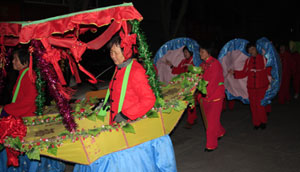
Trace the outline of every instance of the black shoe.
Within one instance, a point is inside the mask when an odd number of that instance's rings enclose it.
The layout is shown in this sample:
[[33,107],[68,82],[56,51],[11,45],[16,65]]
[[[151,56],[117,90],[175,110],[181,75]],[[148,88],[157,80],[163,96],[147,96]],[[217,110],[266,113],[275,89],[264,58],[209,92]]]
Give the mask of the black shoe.
[[209,149],[205,148],[204,151],[205,152],[211,152],[215,150],[216,149]]
[[261,126],[254,126],[254,130],[258,130],[260,127]]
[[266,123],[261,123],[260,128],[263,130],[267,129],[266,128]]
[[223,135],[219,137],[218,136],[218,141],[220,141],[223,137],[225,134]]

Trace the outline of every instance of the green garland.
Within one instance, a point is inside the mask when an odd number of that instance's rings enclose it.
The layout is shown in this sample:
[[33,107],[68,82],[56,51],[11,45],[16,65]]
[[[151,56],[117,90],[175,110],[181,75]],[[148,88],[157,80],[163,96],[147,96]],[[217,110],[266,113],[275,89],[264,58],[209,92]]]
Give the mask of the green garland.
[[[35,101],[36,105],[36,112],[35,112],[37,116],[43,115],[43,109],[45,101],[46,101],[45,96],[45,82],[42,78],[40,70],[37,66],[36,64],[35,66],[35,70],[34,68],[36,75],[36,79],[35,83],[38,95],[37,96]],[[37,63],[35,60],[35,64]]]
[[138,51],[140,55],[140,58],[142,58],[144,63],[144,66],[146,70],[146,73],[148,76],[149,83],[156,97],[156,102],[154,107],[158,108],[163,106],[164,102],[162,98],[159,81],[158,80],[156,74],[151,58],[150,58],[152,54],[149,50],[149,47],[146,41],[146,40],[145,36],[141,30],[139,25],[140,25],[139,21],[135,20],[131,21],[130,22],[132,26],[132,32],[136,34],[137,35],[137,39]]

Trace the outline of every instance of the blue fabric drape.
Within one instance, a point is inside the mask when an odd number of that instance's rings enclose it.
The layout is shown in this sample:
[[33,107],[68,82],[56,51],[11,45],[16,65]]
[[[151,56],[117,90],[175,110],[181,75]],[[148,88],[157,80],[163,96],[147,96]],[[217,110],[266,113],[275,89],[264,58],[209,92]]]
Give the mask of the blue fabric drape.
[[74,168],[74,172],[116,172],[120,171],[133,172],[176,172],[176,164],[172,142],[171,141],[169,135],[165,135],[156,139],[151,140],[131,148],[109,154],[102,157],[97,160],[89,165],[84,165],[76,164]]
[[11,166],[12,167],[7,167],[7,158],[6,151],[5,149],[0,152],[0,171],[3,172],[63,172],[65,169],[65,164],[61,162],[61,161],[46,157],[41,156],[41,157],[40,161],[32,160],[31,160],[25,155],[19,156],[19,167],[15,167]]
[[154,59],[154,64],[156,64],[158,60],[164,56],[169,50],[173,50],[181,48],[183,46],[187,46],[188,49],[193,52],[193,59],[194,65],[198,66],[200,65],[202,61],[201,62],[199,51],[200,47],[198,43],[194,40],[189,38],[185,38],[183,37],[181,38],[177,38],[169,41],[162,45],[158,51],[157,51],[155,56]]
[[266,105],[271,103],[271,99],[276,96],[276,95],[278,92],[280,87],[282,70],[281,65],[279,54],[277,52],[274,46],[273,45],[267,38],[264,37],[256,41],[256,43],[258,52],[261,54],[263,49],[265,50],[265,56],[267,60],[267,64],[266,65],[267,67],[271,66],[272,67],[271,74],[272,78],[271,83],[271,88],[268,89],[263,100],[262,99],[261,104],[265,106]]
[[[248,41],[244,39],[236,38],[226,43],[222,49],[220,51],[218,58],[218,59],[221,63],[222,58],[228,54],[228,53],[233,51],[238,50],[245,54],[245,55],[249,56],[250,55],[246,52],[246,48],[245,48],[249,41]],[[236,99],[241,101],[245,104],[249,104],[249,99],[245,99],[239,96],[240,97],[233,96],[226,88],[225,92],[228,100],[231,100]]]

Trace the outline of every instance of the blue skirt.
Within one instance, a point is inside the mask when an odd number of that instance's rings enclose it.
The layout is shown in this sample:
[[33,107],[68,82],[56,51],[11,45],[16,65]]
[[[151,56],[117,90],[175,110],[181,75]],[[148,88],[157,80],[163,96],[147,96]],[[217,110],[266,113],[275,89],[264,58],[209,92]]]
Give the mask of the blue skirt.
[[19,166],[17,167],[12,167],[14,166],[7,167],[7,158],[6,151],[5,149],[0,152],[0,171],[3,172],[63,172],[65,169],[65,164],[61,162],[61,161],[46,157],[41,156],[40,161],[32,160],[31,160],[25,155],[19,156]]
[[146,172],[150,171],[157,172],[177,172],[175,157],[172,143],[169,135],[165,135],[156,139],[151,140],[136,146],[120,151],[108,154],[100,158],[91,164],[87,165],[76,164],[74,168],[74,172],[115,172],[119,171],[134,172]]

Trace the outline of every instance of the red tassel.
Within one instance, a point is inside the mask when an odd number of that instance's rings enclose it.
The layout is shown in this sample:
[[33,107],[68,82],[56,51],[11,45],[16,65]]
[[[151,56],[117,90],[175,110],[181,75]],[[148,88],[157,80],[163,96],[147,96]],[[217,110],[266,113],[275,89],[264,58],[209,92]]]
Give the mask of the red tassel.
[[36,77],[36,76],[33,71],[33,63],[32,54],[34,50],[34,49],[31,45],[29,48],[30,57],[29,66],[29,77],[32,82],[35,83]]
[[72,58],[71,56],[67,56],[67,57],[69,61],[70,68],[72,73],[75,77],[76,81],[76,83],[81,83],[81,81],[77,67],[75,62]]
[[80,70],[90,77],[90,79],[88,81],[93,84],[96,84],[97,83],[97,79],[90,73],[79,64],[78,65]]
[[59,84],[58,86],[57,86],[59,91],[63,96],[64,97],[68,100],[70,100],[76,91],[69,87],[63,87],[63,86]]

